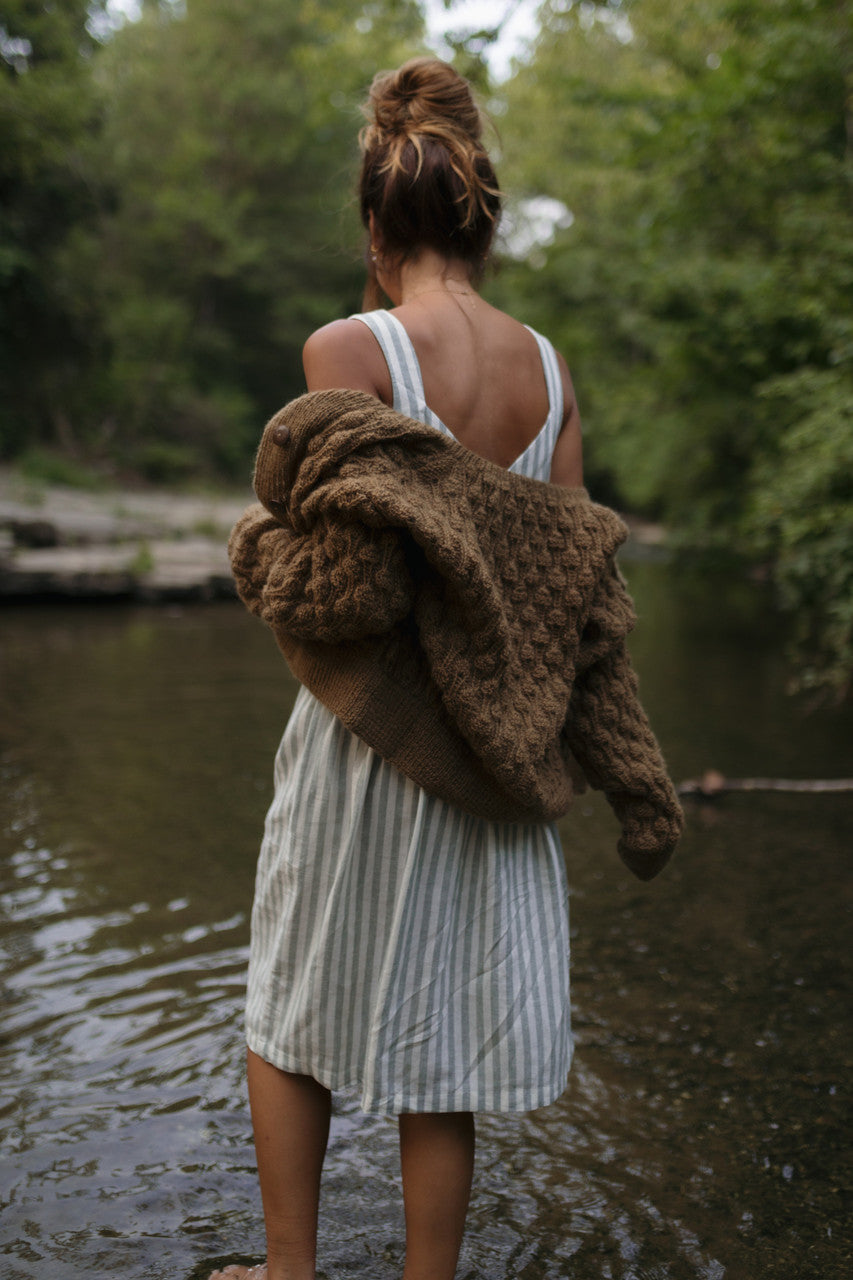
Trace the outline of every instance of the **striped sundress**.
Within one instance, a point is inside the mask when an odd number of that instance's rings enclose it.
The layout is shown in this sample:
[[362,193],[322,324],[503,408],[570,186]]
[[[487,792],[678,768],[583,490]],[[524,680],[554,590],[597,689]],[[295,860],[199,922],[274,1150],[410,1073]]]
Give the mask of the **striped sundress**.
[[[427,793],[360,741],[303,686],[297,698],[276,758],[274,799],[267,815],[256,880],[247,998],[247,1041],[253,1052],[284,1070],[308,1074],[327,1087],[357,1091],[363,1110],[371,1112],[525,1111],[547,1104],[563,1092],[571,1060],[568,899],[564,860],[555,824],[491,822],[471,815]],[[396,410],[447,432],[425,403],[418,358],[402,324],[388,311],[359,315],[377,338],[389,366]],[[509,470],[546,480],[563,415],[561,382],[553,347],[536,333],[551,406],[542,430]]]

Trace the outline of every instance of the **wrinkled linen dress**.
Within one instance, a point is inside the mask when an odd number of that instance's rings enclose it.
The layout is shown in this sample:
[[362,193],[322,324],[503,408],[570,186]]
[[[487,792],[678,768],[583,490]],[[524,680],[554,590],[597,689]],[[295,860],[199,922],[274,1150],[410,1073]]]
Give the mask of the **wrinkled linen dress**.
[[[489,822],[430,795],[359,740],[303,686],[297,698],[276,758],[274,799],[268,812],[257,872],[248,981],[247,1040],[253,1052],[282,1069],[310,1075],[329,1088],[356,1090],[365,1112],[525,1111],[547,1104],[563,1092],[571,1060],[568,899],[564,859],[555,824]],[[357,317],[373,330],[388,363],[396,410],[447,432],[425,403],[419,363],[404,327],[390,312],[374,311]],[[549,414],[540,432],[509,470],[547,481],[563,414],[562,387],[554,350],[536,333],[549,395]]]

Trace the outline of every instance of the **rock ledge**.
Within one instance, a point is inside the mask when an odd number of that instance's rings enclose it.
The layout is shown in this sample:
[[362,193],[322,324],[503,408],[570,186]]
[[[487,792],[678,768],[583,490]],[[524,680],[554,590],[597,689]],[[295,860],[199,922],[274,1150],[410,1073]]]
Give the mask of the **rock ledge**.
[[88,598],[131,598],[149,601],[232,597],[235,593],[226,548],[228,533],[252,496],[250,491],[231,495],[184,495],[152,491],[82,492],[57,486],[34,486],[10,471],[0,471],[0,597],[8,599],[41,597]]

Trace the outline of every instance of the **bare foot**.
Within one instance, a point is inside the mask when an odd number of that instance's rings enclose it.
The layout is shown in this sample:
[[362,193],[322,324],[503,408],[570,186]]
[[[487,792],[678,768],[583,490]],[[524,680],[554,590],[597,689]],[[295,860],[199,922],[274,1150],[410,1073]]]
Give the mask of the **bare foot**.
[[209,1280],[266,1280],[268,1266],[264,1263],[249,1267],[238,1264],[231,1264],[221,1270],[216,1270],[210,1275]]

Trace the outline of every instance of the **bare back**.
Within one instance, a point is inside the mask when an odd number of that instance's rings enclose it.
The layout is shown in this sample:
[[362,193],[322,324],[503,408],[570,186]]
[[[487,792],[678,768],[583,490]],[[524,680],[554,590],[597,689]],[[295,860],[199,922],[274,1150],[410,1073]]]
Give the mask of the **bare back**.
[[415,303],[401,306],[393,312],[407,330],[419,358],[427,404],[466,447],[500,465],[508,466],[521,454],[539,432],[547,416],[549,406],[540,353],[534,336],[516,321],[474,296],[451,299],[442,306],[440,314]]
[[[407,331],[420,363],[427,405],[463,445],[477,454],[505,467],[510,466],[537,436],[548,414],[549,402],[540,352],[534,335],[524,326],[475,295],[439,294],[403,303],[391,312]],[[394,400],[388,368],[376,338],[358,320],[336,321],[313,334],[305,348],[305,372],[310,391],[335,386],[366,390],[390,405]],[[581,485],[580,427],[570,375],[560,359],[564,406],[563,428],[555,448],[551,472],[552,482],[573,486]]]

